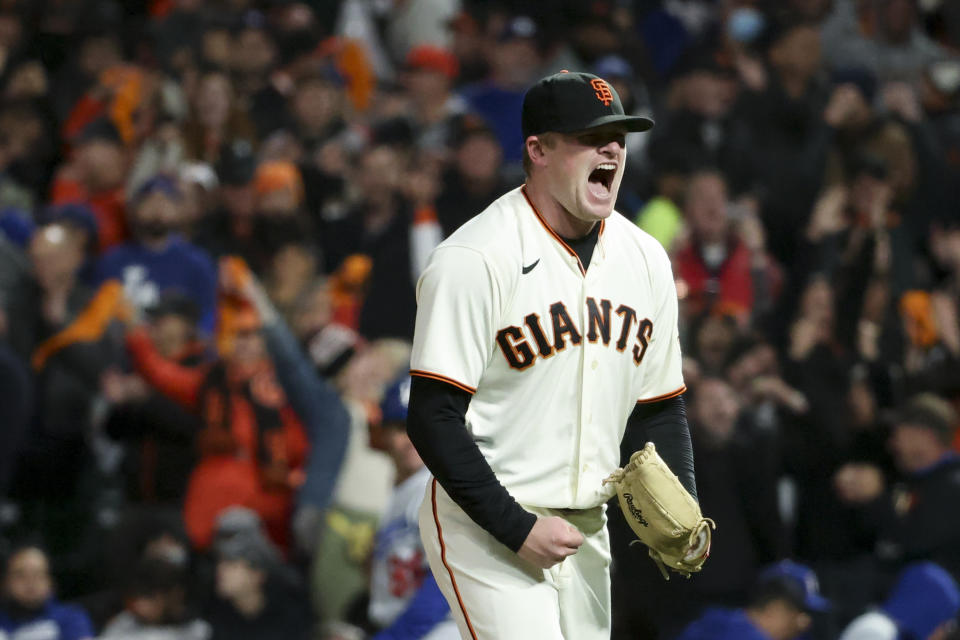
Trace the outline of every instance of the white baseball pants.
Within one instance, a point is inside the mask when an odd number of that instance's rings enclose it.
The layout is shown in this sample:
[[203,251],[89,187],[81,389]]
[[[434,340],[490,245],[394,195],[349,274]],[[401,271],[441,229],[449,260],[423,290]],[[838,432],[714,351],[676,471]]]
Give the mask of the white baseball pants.
[[542,570],[524,561],[470,519],[434,479],[428,486],[419,514],[421,536],[432,571],[449,604],[464,640],[610,640],[610,553],[604,506],[578,511],[524,507],[537,515],[563,517],[580,530],[586,540],[577,553],[547,570]]

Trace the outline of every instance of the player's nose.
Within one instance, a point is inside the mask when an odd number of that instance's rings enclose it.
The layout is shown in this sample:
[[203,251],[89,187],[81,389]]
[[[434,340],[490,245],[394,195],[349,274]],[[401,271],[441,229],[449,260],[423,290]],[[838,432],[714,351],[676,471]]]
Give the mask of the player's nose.
[[610,157],[614,157],[619,154],[621,147],[619,141],[615,140],[611,140],[598,148],[599,153],[606,156]]

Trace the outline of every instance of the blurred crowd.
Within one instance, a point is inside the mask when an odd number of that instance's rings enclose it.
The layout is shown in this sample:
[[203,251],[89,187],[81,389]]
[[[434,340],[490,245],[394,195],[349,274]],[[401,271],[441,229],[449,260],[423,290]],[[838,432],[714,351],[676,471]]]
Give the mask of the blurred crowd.
[[0,0],[0,637],[30,639],[390,638],[404,606],[373,605],[379,588],[401,603],[426,589],[421,551],[389,551],[391,501],[422,468],[387,390],[407,369],[415,312],[415,282],[434,246],[522,179],[520,108],[525,89],[540,76],[563,69],[592,71],[615,86],[627,111],[653,117],[655,129],[628,138],[628,165],[616,209],[660,241],[672,257],[680,304],[686,394],[702,511],[718,522],[711,559],[694,579],[664,581],[615,511],[611,511],[614,638],[948,638],[960,607],[960,307],[960,4],[947,0]]

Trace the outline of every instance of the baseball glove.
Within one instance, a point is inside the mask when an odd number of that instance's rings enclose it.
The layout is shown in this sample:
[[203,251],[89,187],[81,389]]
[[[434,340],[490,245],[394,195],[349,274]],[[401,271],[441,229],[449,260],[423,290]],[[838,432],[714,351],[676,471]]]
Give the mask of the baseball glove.
[[682,485],[656,451],[654,444],[648,442],[643,449],[634,453],[625,467],[612,473],[603,483],[615,486],[621,508],[628,523],[639,538],[649,549],[649,553],[665,578],[669,581],[668,567],[688,578],[692,573],[700,571],[709,555],[712,533],[716,526],[713,520],[703,517],[698,504]]

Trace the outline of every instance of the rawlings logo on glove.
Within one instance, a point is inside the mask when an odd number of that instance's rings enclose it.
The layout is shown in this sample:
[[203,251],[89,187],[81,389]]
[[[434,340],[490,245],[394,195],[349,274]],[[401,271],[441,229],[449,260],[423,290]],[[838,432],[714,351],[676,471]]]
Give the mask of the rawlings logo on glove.
[[657,453],[653,444],[648,442],[643,449],[634,453],[626,466],[613,472],[603,483],[615,486],[621,508],[628,523],[641,541],[648,546],[650,556],[656,563],[665,579],[669,580],[667,567],[689,578],[692,573],[700,571],[709,554],[713,530],[716,526],[713,520],[703,517],[698,504],[686,490]]
[[643,518],[642,513],[639,509],[635,507],[634,502],[633,495],[629,493],[624,493],[623,497],[630,513],[641,525],[645,527],[649,526],[649,523]]

